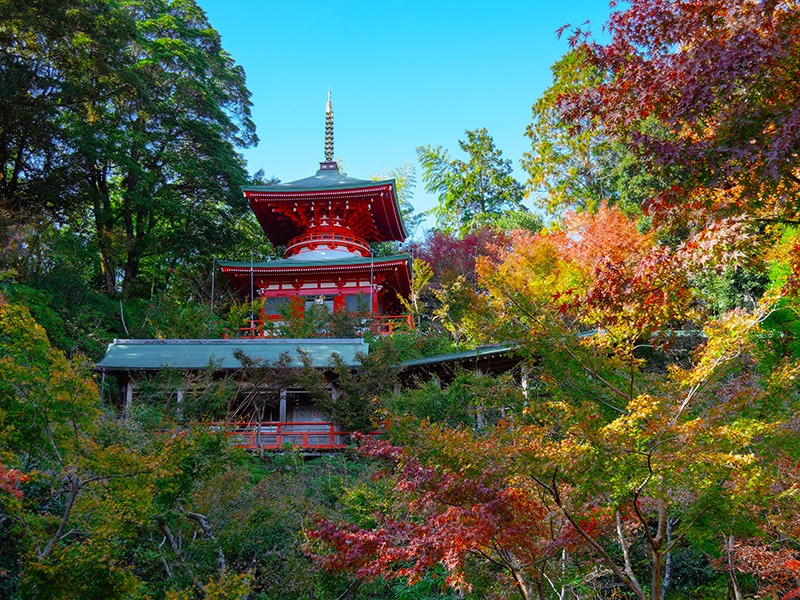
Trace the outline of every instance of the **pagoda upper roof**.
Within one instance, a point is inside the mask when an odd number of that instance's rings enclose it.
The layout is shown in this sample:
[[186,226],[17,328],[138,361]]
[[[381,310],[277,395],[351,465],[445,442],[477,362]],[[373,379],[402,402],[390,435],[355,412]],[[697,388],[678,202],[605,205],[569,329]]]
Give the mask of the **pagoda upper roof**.
[[379,181],[358,179],[342,174],[337,168],[319,169],[315,175],[291,182],[280,183],[268,186],[250,186],[242,187],[243,191],[265,192],[276,192],[280,193],[313,191],[336,190],[369,187],[382,187],[388,184],[394,185],[395,179]]
[[[319,202],[344,202],[350,210],[352,225],[357,229],[355,233],[369,242],[390,241],[403,241],[408,236],[401,215],[394,179],[378,181],[358,179],[341,174],[335,163],[323,163],[315,175],[295,181],[266,186],[246,186],[242,189],[262,227],[272,243],[276,245],[285,244],[294,237],[303,233],[308,221],[301,214],[305,208],[310,218],[310,208]],[[288,216],[289,208],[293,214]]]

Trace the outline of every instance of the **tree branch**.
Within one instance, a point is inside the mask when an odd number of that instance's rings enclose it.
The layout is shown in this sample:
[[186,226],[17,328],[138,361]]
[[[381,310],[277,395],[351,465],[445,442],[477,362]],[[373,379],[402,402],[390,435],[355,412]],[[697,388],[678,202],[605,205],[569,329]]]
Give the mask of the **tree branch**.
[[579,534],[601,557],[604,562],[612,571],[617,578],[621,581],[641,600],[647,600],[635,578],[631,580],[626,573],[621,570],[614,560],[600,544],[580,526],[566,508],[562,501],[556,485],[557,469],[553,472],[552,485],[545,482],[535,476],[531,475],[532,479],[546,490],[553,498],[560,511]]
[[225,570],[226,566],[225,558],[221,548],[205,515],[185,510],[185,509],[179,506],[177,508],[179,512],[188,518],[195,521],[199,524],[205,535],[215,543],[217,550],[218,571],[221,573]]
[[43,551],[38,552],[38,559],[41,561],[45,560],[52,552],[56,543],[64,537],[64,532],[76,500],[82,486],[82,483],[77,475],[70,474],[67,479],[69,486],[69,493],[66,505],[62,514],[59,525],[56,531],[49,540]]
[[615,523],[617,535],[623,555],[624,567],[625,572],[630,581],[629,586],[635,594],[643,600],[646,600],[644,593],[632,569],[628,549],[628,545],[624,537],[622,529],[621,516],[619,510],[615,510]]

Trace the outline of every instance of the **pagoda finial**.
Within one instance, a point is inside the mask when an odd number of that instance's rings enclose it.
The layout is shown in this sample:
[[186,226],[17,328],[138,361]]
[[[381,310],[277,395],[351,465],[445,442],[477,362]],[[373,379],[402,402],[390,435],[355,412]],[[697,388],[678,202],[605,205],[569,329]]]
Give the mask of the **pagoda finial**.
[[329,86],[326,108],[325,137],[325,158],[326,162],[332,162],[334,154],[333,120],[333,107],[331,99],[331,90]]

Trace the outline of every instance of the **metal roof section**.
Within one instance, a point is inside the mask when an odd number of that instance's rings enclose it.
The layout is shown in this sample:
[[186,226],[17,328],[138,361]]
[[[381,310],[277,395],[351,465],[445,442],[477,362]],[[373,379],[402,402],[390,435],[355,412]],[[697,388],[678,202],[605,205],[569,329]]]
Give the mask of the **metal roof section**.
[[97,369],[103,371],[142,371],[167,369],[200,370],[212,365],[221,370],[233,370],[242,368],[242,364],[233,354],[239,349],[252,359],[273,362],[278,360],[281,355],[288,354],[291,360],[288,366],[295,367],[302,366],[298,349],[310,356],[314,368],[324,368],[333,365],[332,356],[335,352],[349,366],[356,366],[356,353],[368,353],[369,345],[361,339],[184,339],[145,340],[141,339],[116,339],[108,347],[105,357],[97,364]]
[[255,270],[265,270],[277,269],[283,271],[288,270],[302,270],[313,269],[321,267],[330,268],[343,267],[376,267],[391,266],[398,262],[411,264],[411,257],[407,253],[376,258],[335,258],[312,261],[308,260],[298,260],[294,258],[255,262],[251,263],[246,261],[229,261],[217,260],[218,264],[225,269],[250,271],[251,267]]
[[381,188],[391,186],[394,192],[395,179],[378,181],[356,179],[342,174],[338,169],[327,168],[318,170],[313,176],[290,182],[281,183],[269,186],[245,186],[241,188],[244,192],[261,192],[282,194],[288,192],[324,191],[333,190]]
[[466,362],[472,359],[477,359],[498,357],[513,353],[516,347],[508,345],[499,345],[480,347],[474,350],[448,354],[439,355],[405,361],[401,365],[405,368],[410,368],[424,366],[442,365],[452,363]]

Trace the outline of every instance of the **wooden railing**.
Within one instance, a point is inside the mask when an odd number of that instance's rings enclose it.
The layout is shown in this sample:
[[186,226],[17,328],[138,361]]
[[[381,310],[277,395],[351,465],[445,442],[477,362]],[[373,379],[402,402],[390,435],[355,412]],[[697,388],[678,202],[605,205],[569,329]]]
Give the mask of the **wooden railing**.
[[[369,330],[376,335],[390,335],[399,331],[406,331],[414,329],[414,321],[412,315],[383,315],[365,319],[365,330]],[[223,338],[238,337],[259,337],[276,338],[283,337],[277,333],[281,330],[275,326],[280,323],[273,321],[254,320],[249,321],[248,326],[238,328],[237,334],[233,336],[228,333],[223,334]],[[330,337],[323,333],[312,336],[315,337]]]
[[387,315],[377,316],[373,318],[371,330],[375,335],[390,335],[398,331],[406,331],[414,329],[414,321],[412,315],[407,315],[391,316]]
[[362,257],[367,257],[371,255],[371,251],[369,245],[364,239],[351,235],[326,232],[318,232],[314,233],[304,234],[291,239],[287,245],[285,254],[287,258],[298,253],[302,248],[307,247],[311,250],[315,250],[319,245],[336,246],[343,246],[352,252]]
[[350,432],[341,430],[339,426],[330,422],[284,422],[268,421],[266,422],[226,422],[207,423],[211,429],[224,432],[234,446],[249,450],[281,450],[288,446],[296,446],[303,450],[320,451],[341,450],[348,446]]

